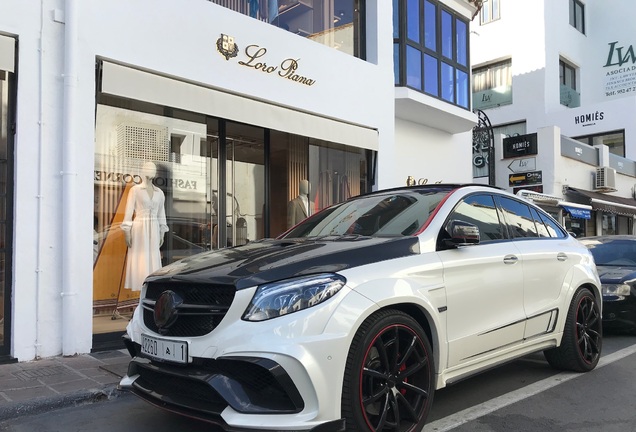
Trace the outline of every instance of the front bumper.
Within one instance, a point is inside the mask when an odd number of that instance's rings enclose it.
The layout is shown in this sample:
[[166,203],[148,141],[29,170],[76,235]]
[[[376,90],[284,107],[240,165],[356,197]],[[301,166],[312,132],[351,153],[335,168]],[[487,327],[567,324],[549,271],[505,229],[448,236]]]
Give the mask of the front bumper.
[[636,329],[636,297],[631,295],[626,297],[604,296],[603,301],[603,323],[604,329],[628,330],[632,330]]
[[[197,358],[190,365],[173,365],[154,361],[139,356],[140,346],[132,341],[128,336],[124,336],[125,345],[133,358],[129,365],[127,375],[122,381],[123,387],[142,399],[160,408],[217,425],[229,432],[265,431],[265,425],[256,428],[231,426],[221,417],[225,410],[230,409],[237,413],[259,415],[275,414],[275,415],[299,413],[304,407],[304,402],[293,382],[282,367],[270,359],[241,357],[230,357],[217,360]],[[285,429],[286,432],[300,431],[325,432],[336,432],[345,430],[344,418],[327,422],[304,429]]]

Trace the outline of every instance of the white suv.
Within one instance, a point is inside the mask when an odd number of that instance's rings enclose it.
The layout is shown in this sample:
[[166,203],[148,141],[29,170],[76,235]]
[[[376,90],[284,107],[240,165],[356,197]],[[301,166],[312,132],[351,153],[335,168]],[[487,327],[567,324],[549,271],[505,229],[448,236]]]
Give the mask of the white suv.
[[436,184],[387,190],[356,197],[315,214],[276,239],[266,239],[233,248],[196,255],[163,268],[146,279],[140,302],[124,338],[133,358],[121,385],[149,402],[172,411],[218,424],[228,431],[421,431],[429,412],[435,390],[500,363],[540,350],[555,368],[586,372],[597,366],[602,346],[600,283],[591,253],[541,209],[504,191],[489,186]]

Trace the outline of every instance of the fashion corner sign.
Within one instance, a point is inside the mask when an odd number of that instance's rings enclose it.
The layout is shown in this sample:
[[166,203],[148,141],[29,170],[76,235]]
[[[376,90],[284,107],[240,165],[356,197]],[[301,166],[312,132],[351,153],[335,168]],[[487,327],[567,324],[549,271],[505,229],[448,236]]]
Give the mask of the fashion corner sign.
[[[298,70],[300,66],[300,59],[286,58],[279,62],[267,63],[267,48],[254,44],[246,46],[243,52],[245,59],[239,60],[238,64],[266,74],[272,74],[281,78],[289,80],[296,83],[311,86],[315,84],[316,80],[299,74]],[[222,34],[216,43],[218,52],[228,60],[239,55],[240,49],[232,36]]]

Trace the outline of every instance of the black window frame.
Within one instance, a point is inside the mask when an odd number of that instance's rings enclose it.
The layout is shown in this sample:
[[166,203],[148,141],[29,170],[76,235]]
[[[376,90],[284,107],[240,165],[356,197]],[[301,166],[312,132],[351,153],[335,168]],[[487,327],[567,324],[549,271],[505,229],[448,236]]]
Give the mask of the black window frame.
[[[397,8],[397,18],[393,22],[398,24],[398,29],[393,31],[394,39],[394,59],[397,48],[398,54],[396,75],[394,81],[396,87],[406,87],[466,110],[470,110],[472,105],[472,95],[470,59],[470,21],[448,7],[438,0],[411,0],[419,2],[419,42],[408,38],[407,4],[408,0],[393,0],[393,6]],[[420,88],[407,84],[407,50],[410,47],[420,52]],[[426,46],[425,35],[425,8],[427,2],[435,6],[435,37],[436,49],[432,50]],[[450,14],[451,18],[452,50],[452,58],[448,58],[443,54],[442,27],[442,16],[444,12]],[[426,63],[425,59],[427,55],[435,59],[436,63],[436,94],[426,91]],[[452,101],[443,97],[442,79],[443,65],[451,66],[453,73],[453,92]],[[458,61],[458,43],[457,24],[458,20],[465,25],[465,66]],[[465,74],[466,80],[465,93],[458,97],[458,71]],[[461,102],[463,98],[466,102],[465,107]]]
[[580,32],[585,35],[585,5],[582,1],[578,0],[569,0],[569,24]]
[[[614,134],[622,134],[622,147],[608,145],[610,153],[614,154],[618,156],[625,157],[625,129],[620,129],[618,130],[608,131],[594,134],[572,137],[572,139],[579,141],[586,144],[590,146],[594,146],[593,139],[595,138],[607,136]],[[622,148],[622,152],[617,152],[613,150],[618,148]]]

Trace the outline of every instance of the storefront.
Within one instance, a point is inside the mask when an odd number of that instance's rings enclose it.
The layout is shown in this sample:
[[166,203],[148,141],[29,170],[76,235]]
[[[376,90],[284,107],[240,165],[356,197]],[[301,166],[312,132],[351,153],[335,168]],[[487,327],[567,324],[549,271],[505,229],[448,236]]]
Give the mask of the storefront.
[[[208,250],[239,245],[266,237],[276,237],[305,217],[332,204],[371,190],[377,137],[376,131],[275,106],[107,61],[98,60],[94,186],[93,350],[121,344],[120,336],[138,300],[143,279],[152,271],[182,258]],[[362,143],[360,147],[345,144],[341,141]],[[187,101],[179,96],[188,93]]]

